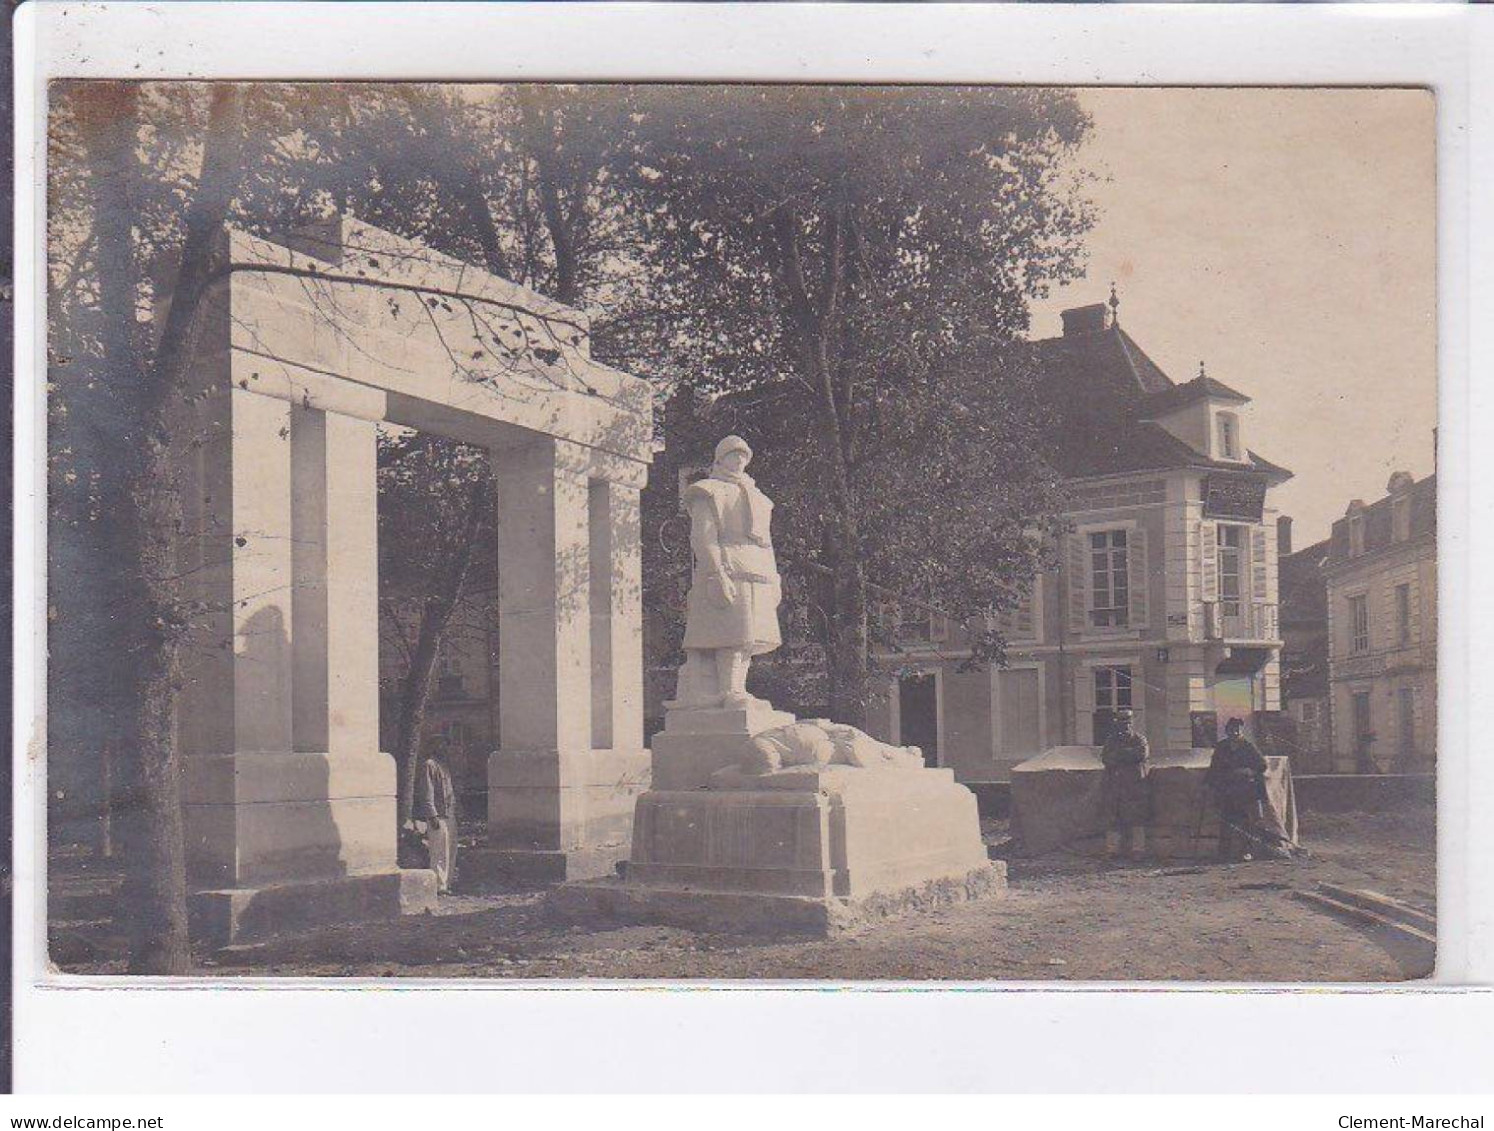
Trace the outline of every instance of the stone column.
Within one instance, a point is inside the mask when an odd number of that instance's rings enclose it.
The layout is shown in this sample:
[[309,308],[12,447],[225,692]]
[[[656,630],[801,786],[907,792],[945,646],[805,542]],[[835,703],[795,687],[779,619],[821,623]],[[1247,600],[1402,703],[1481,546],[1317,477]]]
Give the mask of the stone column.
[[220,941],[326,921],[393,914],[432,902],[431,873],[400,873],[395,860],[395,779],[392,759],[378,750],[377,509],[374,424],[298,406],[237,388],[224,396],[189,482],[191,525],[200,532],[185,555],[201,567],[199,594],[206,608],[188,668],[201,672],[184,693],[181,713],[189,868],[199,929]]
[[[611,613],[614,608],[625,619],[638,600],[627,579],[638,577],[636,519],[628,519],[627,488],[620,489],[615,514],[611,485],[592,485],[589,449],[570,442],[537,435],[525,444],[493,450],[493,469],[497,487],[499,595],[499,749],[489,758],[488,851],[469,858],[468,878],[479,885],[487,875],[539,882],[608,874],[628,852],[633,800],[646,777],[647,755],[641,744],[641,659],[630,660],[633,630]],[[594,691],[596,655],[610,678],[605,695]],[[634,743],[628,750],[616,748],[622,737]],[[610,739],[607,747],[598,747],[599,735]],[[603,619],[608,631],[595,631]]]
[[599,749],[640,749],[643,745],[643,674],[639,490],[599,478],[590,482],[591,615],[592,619],[592,718],[593,746]]

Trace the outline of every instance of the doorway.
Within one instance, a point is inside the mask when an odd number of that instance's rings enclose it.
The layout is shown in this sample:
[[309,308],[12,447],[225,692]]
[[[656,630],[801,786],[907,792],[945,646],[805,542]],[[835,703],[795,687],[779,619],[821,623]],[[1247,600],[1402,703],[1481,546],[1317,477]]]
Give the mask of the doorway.
[[1374,761],[1372,749],[1375,737],[1372,727],[1370,692],[1353,692],[1352,699],[1352,728],[1356,766],[1356,771],[1360,773],[1378,773],[1378,767]]
[[904,745],[916,745],[922,750],[927,766],[939,766],[938,681],[936,673],[910,673],[900,677],[898,687],[899,742]]
[[1019,762],[1042,752],[1039,670],[1035,667],[1006,669],[998,673],[998,726],[997,755],[1000,762]]

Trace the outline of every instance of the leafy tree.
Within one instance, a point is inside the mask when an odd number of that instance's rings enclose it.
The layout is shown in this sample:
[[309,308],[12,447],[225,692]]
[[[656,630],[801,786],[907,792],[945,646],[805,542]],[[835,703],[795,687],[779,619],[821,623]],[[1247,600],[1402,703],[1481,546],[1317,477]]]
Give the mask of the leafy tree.
[[[574,146],[587,115],[536,99],[521,105],[517,88],[495,88],[478,98],[450,88],[402,85],[81,83],[59,88],[53,105],[50,258],[52,333],[53,703],[53,752],[114,752],[113,812],[135,823],[118,837],[133,877],[159,885],[144,897],[131,889],[121,902],[138,920],[138,969],[179,969],[185,959],[181,834],[170,724],[192,614],[171,572],[169,548],[179,509],[167,451],[185,344],[206,279],[211,236],[226,220],[271,237],[344,209],[489,270],[577,301],[590,289],[602,318],[619,310],[626,288],[622,260],[614,256],[620,215],[614,196],[599,188],[603,148]],[[414,507],[425,534],[404,544],[424,570],[398,570],[421,612],[401,687],[397,750],[403,807],[407,811],[432,663],[465,586],[485,523],[485,461],[438,437],[391,437],[381,445],[381,479],[394,509]],[[53,757],[52,774],[71,789],[77,758]],[[113,563],[155,553],[137,577],[117,576]],[[128,627],[156,624],[157,636],[136,640]],[[160,662],[163,674],[143,693],[140,685]],[[152,662],[131,668],[118,659],[147,654]]]
[[[99,681],[115,735],[115,831],[127,870],[121,901],[127,917],[131,970],[146,973],[183,973],[189,966],[178,758],[173,734],[175,696],[183,677],[182,650],[191,616],[175,571],[174,546],[181,515],[169,430],[189,355],[189,331],[210,279],[212,238],[228,216],[243,147],[242,88],[224,83],[191,110],[205,114],[208,140],[194,155],[169,157],[189,171],[180,183],[171,264],[152,254],[164,243],[142,167],[159,157],[141,121],[153,93],[128,83],[95,83],[64,88],[59,92],[74,131],[71,142],[86,174],[82,188],[91,250],[90,326],[70,341],[91,347],[91,394],[81,398],[72,421],[55,401],[52,461],[65,485],[82,489],[64,493],[64,520],[89,526],[88,539],[102,555],[91,563],[99,585],[100,633],[91,646],[108,661]],[[154,270],[174,296],[155,335],[141,316],[145,282]],[[82,243],[73,215],[58,217],[53,241],[65,247]],[[63,618],[67,599],[53,570],[53,614]],[[54,357],[63,367],[80,359]],[[87,445],[87,463],[75,460]]]
[[1070,163],[1089,123],[1070,93],[1026,88],[732,87],[643,88],[634,95],[640,146],[628,185],[643,223],[642,248],[654,269],[656,315],[686,328],[669,343],[683,353],[684,385],[709,406],[691,415],[700,435],[669,436],[699,457],[712,437],[739,430],[758,450],[753,471],[777,500],[782,558],[803,577],[808,624],[827,655],[829,707],[839,719],[861,721],[869,693],[870,594],[887,590],[936,603],[970,628],[978,656],[999,657],[1001,642],[984,613],[1013,601],[1029,583],[1040,551],[1030,529],[1058,506],[1057,479],[1035,455],[1042,403],[1017,343],[1028,322],[1028,303],[1077,273],[1090,214]]

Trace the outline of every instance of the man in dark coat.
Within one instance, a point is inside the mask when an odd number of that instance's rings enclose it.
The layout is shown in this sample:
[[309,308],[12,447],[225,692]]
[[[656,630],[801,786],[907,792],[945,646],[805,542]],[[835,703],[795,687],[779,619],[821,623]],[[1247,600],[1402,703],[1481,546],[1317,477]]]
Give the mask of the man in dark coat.
[[1212,793],[1220,816],[1219,856],[1221,860],[1252,859],[1251,849],[1258,840],[1263,808],[1267,800],[1265,776],[1267,765],[1264,757],[1255,745],[1243,736],[1243,721],[1232,717],[1226,724],[1225,737],[1216,744],[1204,782]]
[[1106,833],[1106,854],[1113,857],[1124,848],[1128,855],[1140,855],[1146,849],[1146,830],[1150,817],[1150,796],[1147,778],[1149,747],[1145,737],[1131,731],[1132,711],[1122,708],[1113,715],[1113,725],[1101,750],[1101,759],[1105,769],[1101,794]]

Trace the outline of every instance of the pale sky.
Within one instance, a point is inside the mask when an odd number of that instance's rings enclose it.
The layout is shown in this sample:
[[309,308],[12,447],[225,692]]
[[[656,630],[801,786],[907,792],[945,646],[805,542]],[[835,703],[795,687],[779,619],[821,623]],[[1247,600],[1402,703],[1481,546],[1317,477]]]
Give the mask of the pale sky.
[[1088,278],[1060,290],[1035,310],[1034,337],[1059,333],[1059,309],[1107,299],[1110,281],[1118,283],[1121,325],[1176,382],[1191,379],[1204,359],[1208,373],[1253,398],[1241,429],[1247,445],[1296,476],[1271,494],[1271,503],[1294,518],[1294,543],[1299,548],[1324,537],[1352,498],[1380,498],[1392,471],[1404,468],[1419,479],[1433,470],[1433,429],[1436,424],[1434,102],[1425,91],[1134,89],[1096,88],[1080,94],[1095,122],[1082,161],[1109,180],[1092,188],[1101,216],[1088,238]]

